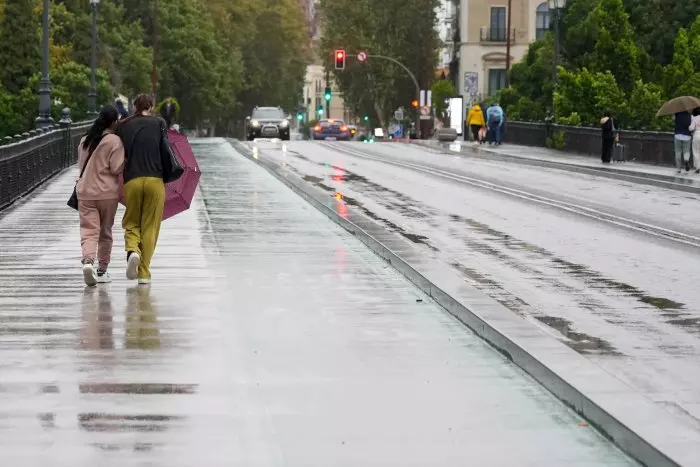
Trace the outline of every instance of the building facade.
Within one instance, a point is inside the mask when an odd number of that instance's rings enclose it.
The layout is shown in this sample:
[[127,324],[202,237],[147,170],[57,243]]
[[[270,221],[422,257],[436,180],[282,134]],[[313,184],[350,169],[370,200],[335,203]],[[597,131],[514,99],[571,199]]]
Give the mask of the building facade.
[[506,83],[506,63],[507,37],[510,36],[510,59],[511,65],[520,61],[527,52],[529,44],[542,37],[549,30],[550,16],[548,0],[531,0],[511,1],[511,27],[508,31],[508,0],[460,0],[458,8],[458,32],[455,36],[460,44],[455,44],[454,65],[458,72],[455,81],[458,91],[464,98],[466,104],[481,101],[504,87]]

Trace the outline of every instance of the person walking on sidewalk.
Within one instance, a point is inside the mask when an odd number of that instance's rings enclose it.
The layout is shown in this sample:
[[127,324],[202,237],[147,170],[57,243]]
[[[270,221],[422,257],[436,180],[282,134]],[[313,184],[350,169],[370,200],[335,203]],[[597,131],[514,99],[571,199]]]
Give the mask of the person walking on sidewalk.
[[700,108],[696,108],[693,112],[693,116],[689,130],[693,133],[692,142],[692,152],[696,174],[700,174]]
[[487,111],[488,130],[489,138],[489,143],[499,145],[501,144],[502,128],[505,116],[502,107],[497,103],[490,106]]
[[475,103],[470,110],[468,114],[467,121],[468,125],[471,130],[474,142],[482,142],[479,135],[481,128],[486,126],[485,118],[481,106],[477,103]]
[[163,165],[161,157],[161,146],[165,130],[165,122],[152,115],[154,104],[152,98],[145,94],[141,94],[134,100],[134,114],[123,121],[119,126],[118,133],[125,147],[126,161],[124,172],[124,194],[126,209],[122,223],[125,239],[125,247],[127,254],[127,268],[126,275],[129,280],[137,279],[140,285],[151,284],[150,264],[157,244],[163,214],[165,198],[165,188],[163,180]]
[[674,146],[677,172],[681,174],[684,167],[687,174],[689,171],[689,163],[691,144],[691,133],[690,128],[692,121],[692,117],[689,112],[683,111],[684,112],[679,112],[674,115]]
[[602,144],[601,161],[606,164],[611,163],[614,144],[615,142],[615,131],[616,131],[611,111],[605,111],[600,121],[601,127]]
[[[110,262],[113,243],[112,230],[119,200],[119,184],[118,177],[122,172],[125,163],[124,148],[120,138],[113,133],[119,118],[118,110],[110,105],[103,108],[93,124],[79,143],[78,152],[79,165],[84,171],[76,186],[80,224],[83,272],[85,283],[89,286],[94,286],[98,283],[106,283],[112,281],[107,271]],[[98,268],[93,267],[97,258]]]

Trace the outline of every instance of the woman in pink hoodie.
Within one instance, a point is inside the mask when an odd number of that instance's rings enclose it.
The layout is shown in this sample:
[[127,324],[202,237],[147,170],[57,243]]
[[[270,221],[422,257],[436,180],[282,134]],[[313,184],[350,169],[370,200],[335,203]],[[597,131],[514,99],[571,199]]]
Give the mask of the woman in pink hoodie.
[[[112,230],[119,200],[119,176],[122,172],[125,161],[124,148],[120,138],[114,133],[119,117],[117,109],[112,106],[105,106],[91,127],[81,140],[78,148],[79,168],[85,167],[83,175],[79,180],[76,188],[78,199],[82,253],[83,274],[86,285],[91,286],[112,281],[107,272],[113,243]],[[96,259],[99,264],[95,270]]]

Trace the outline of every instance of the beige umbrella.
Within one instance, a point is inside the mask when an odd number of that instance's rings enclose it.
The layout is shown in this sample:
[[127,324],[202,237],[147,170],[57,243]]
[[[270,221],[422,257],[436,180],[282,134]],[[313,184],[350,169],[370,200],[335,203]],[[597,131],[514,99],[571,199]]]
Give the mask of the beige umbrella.
[[700,99],[690,96],[682,96],[670,100],[663,105],[656,114],[656,117],[672,115],[676,113],[685,111],[690,112],[697,108],[700,108]]

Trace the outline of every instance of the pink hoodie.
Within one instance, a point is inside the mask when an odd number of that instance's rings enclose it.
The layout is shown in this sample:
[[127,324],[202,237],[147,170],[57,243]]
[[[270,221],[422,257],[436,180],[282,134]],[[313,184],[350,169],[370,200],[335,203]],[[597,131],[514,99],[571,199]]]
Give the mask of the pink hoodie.
[[[82,178],[77,182],[77,191],[78,199],[87,201],[98,200],[108,200],[119,199],[119,181],[118,176],[122,173],[125,161],[124,148],[120,138],[109,130],[103,133],[103,137],[91,157]],[[85,138],[81,138],[78,149],[78,166],[81,171],[88,156],[88,150],[82,148]]]

